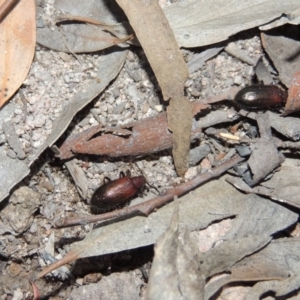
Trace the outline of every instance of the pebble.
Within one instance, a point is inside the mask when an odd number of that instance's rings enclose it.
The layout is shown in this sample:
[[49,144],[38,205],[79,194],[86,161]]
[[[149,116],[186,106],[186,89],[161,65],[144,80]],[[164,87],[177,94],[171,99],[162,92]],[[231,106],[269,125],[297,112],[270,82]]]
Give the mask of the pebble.
[[115,98],[119,97],[120,93],[120,89],[118,88],[114,88],[112,91],[113,94]]
[[158,112],[162,112],[163,108],[163,106],[161,105],[156,105],[155,108]]
[[110,162],[106,163],[103,163],[95,165],[97,166],[98,173],[102,173],[106,172],[108,173],[114,171],[118,169],[118,167],[115,163],[111,163]]
[[200,92],[194,88],[192,88],[191,87],[190,92],[193,97],[199,97],[200,96]]
[[17,155],[16,154],[12,149],[8,149],[7,153],[6,151],[7,156],[13,159],[16,159]]
[[41,130],[37,130],[33,132],[32,139],[34,141],[39,141],[42,137],[44,134],[45,133]]
[[122,102],[118,105],[114,107],[113,112],[113,114],[121,114],[123,111],[125,107],[126,103],[125,101],[123,102]]
[[28,148],[27,146],[24,150],[25,153],[29,153],[33,151],[33,148],[29,146]]
[[68,83],[70,82],[70,77],[67,73],[65,76],[64,74],[64,78],[63,76],[65,82]]
[[133,71],[132,71],[130,75],[131,75],[132,79],[136,82],[138,82],[142,81],[143,78],[140,71],[136,70],[135,70]]
[[188,169],[184,176],[184,178],[189,180],[195,177],[196,175],[197,177],[198,172],[197,167],[192,167]]
[[145,115],[148,111],[150,107],[148,102],[144,102],[143,106],[142,107],[142,113]]
[[184,87],[187,88],[189,87],[193,84],[193,80],[191,79],[189,79],[185,82]]
[[80,127],[83,127],[89,124],[89,119],[85,118],[78,124]]
[[89,124],[93,125],[98,122],[96,120],[95,118],[90,118],[89,120]]
[[205,144],[198,147],[191,149],[190,152],[189,164],[190,166],[194,166],[197,164],[205,157],[209,154],[211,150],[209,145]]

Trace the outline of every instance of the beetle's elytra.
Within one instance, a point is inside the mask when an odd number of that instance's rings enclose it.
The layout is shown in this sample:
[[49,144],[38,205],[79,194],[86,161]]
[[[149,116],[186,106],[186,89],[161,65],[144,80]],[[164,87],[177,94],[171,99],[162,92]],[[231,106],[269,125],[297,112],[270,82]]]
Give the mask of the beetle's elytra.
[[285,92],[278,87],[274,85],[258,85],[256,86],[249,86],[242,89],[237,93],[234,100],[237,105],[243,108],[252,110],[255,109],[262,109],[277,106],[285,102],[286,102],[287,96]]
[[144,176],[138,176],[134,177],[126,176],[113,181],[108,182],[97,189],[93,195],[91,201],[92,212],[101,211],[108,211],[125,204],[127,202],[139,192],[146,184],[146,180]]

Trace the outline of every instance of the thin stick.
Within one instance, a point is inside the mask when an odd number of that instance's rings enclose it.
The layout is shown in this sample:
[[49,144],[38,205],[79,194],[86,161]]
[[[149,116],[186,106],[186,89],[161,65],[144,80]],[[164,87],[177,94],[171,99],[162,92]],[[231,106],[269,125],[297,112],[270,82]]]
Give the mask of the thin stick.
[[232,167],[246,159],[237,155],[215,168],[208,172],[199,175],[193,179],[174,188],[167,190],[165,194],[139,204],[130,207],[126,207],[122,209],[98,215],[85,216],[81,217],[64,218],[57,221],[56,224],[57,227],[65,227],[77,225],[83,225],[95,222],[102,221],[123,216],[130,215],[138,213],[147,216],[157,208],[158,208],[170,201],[176,196],[181,196],[185,194],[200,185],[210,180],[218,177]]

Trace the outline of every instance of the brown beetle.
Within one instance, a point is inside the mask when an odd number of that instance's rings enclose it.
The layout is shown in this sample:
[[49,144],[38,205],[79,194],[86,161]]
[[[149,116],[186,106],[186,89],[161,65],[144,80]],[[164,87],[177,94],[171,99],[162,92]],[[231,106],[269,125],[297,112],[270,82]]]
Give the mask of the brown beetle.
[[234,100],[237,105],[243,108],[251,110],[260,109],[277,106],[285,102],[286,102],[287,96],[285,92],[277,86],[273,85],[256,85],[252,86],[249,86],[242,89],[236,95]]
[[133,177],[129,176],[125,176],[115,180],[106,183],[97,189],[94,193],[91,199],[91,209],[92,213],[97,213],[105,211],[109,211],[114,209],[125,204],[141,190],[146,184],[146,180],[144,176],[139,176]]

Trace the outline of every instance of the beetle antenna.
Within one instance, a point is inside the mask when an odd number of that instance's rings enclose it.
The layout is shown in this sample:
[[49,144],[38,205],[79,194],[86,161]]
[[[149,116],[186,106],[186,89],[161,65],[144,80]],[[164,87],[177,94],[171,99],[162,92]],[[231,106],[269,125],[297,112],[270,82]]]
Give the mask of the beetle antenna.
[[158,188],[153,185],[150,184],[147,179],[145,175],[141,169],[135,161],[135,164],[140,172],[144,177],[146,179],[146,183],[149,187],[154,189],[159,194],[157,195],[161,195],[161,193],[158,189]]

